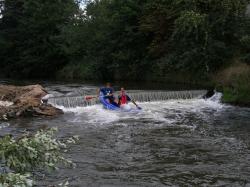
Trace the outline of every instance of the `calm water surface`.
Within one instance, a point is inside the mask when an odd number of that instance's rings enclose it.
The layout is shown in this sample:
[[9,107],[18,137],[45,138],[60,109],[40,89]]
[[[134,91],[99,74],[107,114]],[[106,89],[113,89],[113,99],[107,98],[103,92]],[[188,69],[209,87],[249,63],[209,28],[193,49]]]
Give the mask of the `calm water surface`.
[[[184,100],[171,100],[162,102],[140,103],[143,111],[135,114],[123,113],[105,110],[99,105],[84,108],[82,107],[68,109],[64,108],[65,114],[57,118],[36,118],[15,120],[8,123],[0,123],[0,135],[9,133],[18,134],[26,130],[34,131],[41,128],[54,127],[59,127],[58,136],[63,138],[78,134],[80,138],[78,143],[72,146],[66,156],[73,160],[78,166],[74,169],[63,167],[59,170],[49,174],[38,182],[37,186],[44,186],[55,185],[68,180],[71,186],[94,187],[150,187],[173,186],[250,186],[250,109],[224,105],[219,102],[219,93],[214,98],[207,100],[200,99]],[[96,87],[92,85],[76,85],[45,84],[48,90],[55,95],[76,95],[80,89],[88,93],[95,93]]]

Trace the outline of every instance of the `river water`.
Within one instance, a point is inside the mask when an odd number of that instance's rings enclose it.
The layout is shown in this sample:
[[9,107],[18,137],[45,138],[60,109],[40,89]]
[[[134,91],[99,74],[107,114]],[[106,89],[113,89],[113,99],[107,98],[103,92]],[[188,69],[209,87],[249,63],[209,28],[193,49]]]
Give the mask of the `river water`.
[[[250,109],[220,104],[220,94],[216,93],[213,98],[206,100],[198,98],[185,100],[179,99],[173,99],[165,101],[143,102],[138,104],[144,109],[138,113],[123,113],[105,110],[99,105],[85,107],[67,108],[61,106],[65,114],[56,118],[34,118],[20,119],[5,123],[0,123],[1,135],[9,133],[18,134],[25,130],[34,131],[41,128],[58,127],[58,136],[63,138],[79,134],[80,141],[71,147],[66,156],[78,164],[75,169],[62,167],[57,171],[50,173],[44,178],[39,179],[37,186],[46,186],[59,184],[63,181],[69,181],[69,186],[92,187],[150,187],[173,186],[250,186]],[[45,84],[46,88],[53,94],[57,96],[69,96],[76,95],[79,90],[89,94],[96,92],[96,85],[67,85]]]

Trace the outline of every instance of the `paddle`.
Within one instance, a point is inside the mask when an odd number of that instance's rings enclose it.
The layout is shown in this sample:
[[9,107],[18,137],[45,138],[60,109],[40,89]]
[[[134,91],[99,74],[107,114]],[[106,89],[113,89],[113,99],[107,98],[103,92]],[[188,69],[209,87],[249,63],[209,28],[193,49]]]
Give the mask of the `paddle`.
[[141,110],[143,109],[139,106],[137,105],[139,104],[135,104],[137,103],[133,100],[130,101],[137,107],[137,109]]
[[[85,96],[84,98],[85,100],[89,100],[100,97],[107,97],[105,96]],[[109,96],[111,95],[106,95]]]
[[85,96],[84,99],[86,100],[90,100],[98,97],[96,96]]

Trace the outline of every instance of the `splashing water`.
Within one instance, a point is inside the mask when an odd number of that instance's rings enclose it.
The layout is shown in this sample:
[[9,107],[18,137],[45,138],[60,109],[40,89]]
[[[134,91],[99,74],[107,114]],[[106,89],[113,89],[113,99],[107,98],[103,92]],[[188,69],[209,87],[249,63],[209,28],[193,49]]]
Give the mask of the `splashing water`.
[[[95,105],[84,107],[74,107],[70,108],[62,106],[57,106],[62,110],[67,113],[75,113],[74,117],[72,120],[73,122],[82,123],[83,121],[96,126],[97,124],[101,125],[106,125],[112,123],[116,123],[120,124],[120,121],[128,121],[145,120],[145,121],[160,124],[164,123],[165,124],[171,125],[176,123],[177,118],[181,118],[188,113],[194,113],[200,117],[198,118],[206,119],[206,110],[214,110],[214,112],[221,110],[227,106],[220,103],[222,93],[215,93],[214,97],[206,100],[204,99],[172,99],[164,101],[140,102],[137,103],[144,109],[138,113],[122,113],[115,111],[106,110],[100,105]],[[187,127],[193,128],[193,125]],[[133,107],[131,103],[131,107]]]
[[[173,99],[187,99],[200,98],[205,95],[207,91],[205,90],[194,90],[190,91],[128,91],[128,95],[133,99],[139,102],[163,101]],[[59,97],[49,98],[49,103],[50,103],[56,106],[62,106],[68,108],[73,108],[81,106],[91,106],[99,103],[98,99],[85,100],[84,98],[86,97],[82,96],[75,96],[73,97]],[[116,95],[118,94],[117,92]]]
[[13,106],[13,102],[5,101],[1,101],[0,99],[0,106],[7,107],[11,106],[12,104]]
[[75,108],[80,106],[84,106],[85,107],[94,105],[99,103],[99,101],[95,99],[87,100],[86,100],[84,96],[80,96],[76,97],[63,97],[53,98],[49,98],[48,102],[53,105],[58,107],[62,106],[68,108]]
[[145,92],[128,92],[129,96],[135,100],[141,102],[142,102],[161,101],[173,99],[187,99],[200,98],[205,95],[207,91],[205,90],[191,90],[187,91],[163,91]]

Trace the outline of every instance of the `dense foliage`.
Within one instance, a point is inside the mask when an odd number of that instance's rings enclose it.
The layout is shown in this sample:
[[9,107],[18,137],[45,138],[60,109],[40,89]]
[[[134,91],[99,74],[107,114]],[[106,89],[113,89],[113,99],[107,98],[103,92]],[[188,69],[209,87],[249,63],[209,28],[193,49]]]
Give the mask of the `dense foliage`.
[[[6,136],[0,139],[0,154],[1,158],[0,163],[1,163],[0,170],[0,186],[33,186],[32,173],[41,169],[47,169],[51,170],[56,168],[56,164],[61,163],[68,164],[72,165],[73,163],[69,160],[65,159],[62,155],[61,151],[66,148],[66,144],[54,138],[54,133],[56,129],[51,129],[47,131],[38,131],[33,137],[27,134],[17,140],[10,136]],[[74,137],[67,140],[67,143],[74,143],[77,138],[78,137]]]
[[0,22],[0,63],[2,72],[7,76],[34,77],[51,77],[55,76],[67,78],[96,79],[117,79],[144,80],[163,79],[169,76],[182,77],[188,75],[191,79],[206,78],[220,68],[227,65],[233,57],[238,57],[249,63],[250,55],[250,24],[246,11],[249,0],[136,0],[99,0],[89,1],[83,11],[80,1],[68,0],[63,1],[57,0],[50,1],[15,0],[3,0],[2,16]]
[[73,0],[66,0],[62,1],[58,0],[35,0],[37,1],[29,0],[4,0],[0,28],[0,54],[1,62],[0,60],[1,69],[5,72],[7,76],[16,77],[39,77],[52,75],[59,69],[69,61],[60,46],[62,42],[61,31],[64,27],[71,23],[74,18],[74,14],[77,8]]

